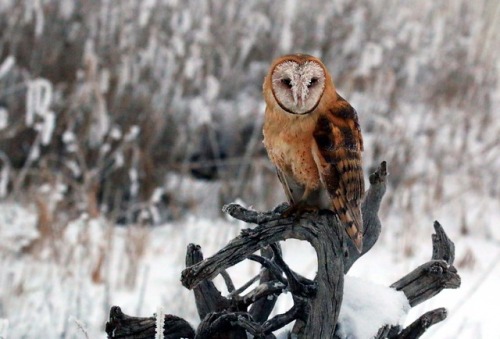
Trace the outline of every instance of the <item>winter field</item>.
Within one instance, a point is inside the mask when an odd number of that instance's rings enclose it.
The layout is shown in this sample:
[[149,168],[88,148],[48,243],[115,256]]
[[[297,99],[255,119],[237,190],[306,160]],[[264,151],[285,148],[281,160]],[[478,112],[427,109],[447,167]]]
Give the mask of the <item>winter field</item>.
[[[263,78],[273,57],[299,51],[320,57],[331,71],[339,92],[357,109],[365,141],[365,178],[384,159],[391,175],[381,209],[382,233],[376,246],[355,264],[348,275],[387,286],[431,258],[433,221],[438,220],[457,247],[455,264],[463,282],[458,290],[448,290],[412,309],[404,321],[407,325],[425,312],[442,306],[448,309],[448,318],[428,331],[423,338],[500,338],[496,309],[500,296],[500,39],[500,4],[497,0],[457,1],[336,0],[322,2],[245,0],[150,0],[140,1],[0,0],[0,338],[105,338],[104,327],[110,307],[117,304],[128,315],[150,316],[160,307],[189,321],[195,327],[199,322],[192,293],[181,286],[180,279],[187,244],[199,243],[206,257],[214,253],[247,226],[222,214],[221,205],[236,201],[260,210],[270,209],[286,199],[260,141],[264,107],[261,89]],[[283,243],[285,260],[297,271],[312,279],[316,270],[316,255],[310,246],[297,240]],[[237,286],[260,272],[258,264],[243,262],[229,271]],[[291,297],[282,295],[275,312],[285,312],[291,304]],[[222,278],[215,278],[217,285],[224,291]]]

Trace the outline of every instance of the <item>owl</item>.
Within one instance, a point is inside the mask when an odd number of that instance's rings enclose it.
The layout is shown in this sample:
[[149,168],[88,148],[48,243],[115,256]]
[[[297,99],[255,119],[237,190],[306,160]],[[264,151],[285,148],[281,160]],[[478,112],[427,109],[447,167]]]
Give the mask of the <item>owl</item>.
[[264,144],[271,162],[276,166],[278,176],[291,206],[285,213],[289,215],[312,209],[327,208],[336,213],[360,253],[362,249],[363,225],[360,207],[364,192],[364,183],[361,153],[363,149],[363,141],[357,114],[353,107],[337,93],[331,76],[325,66],[319,59],[309,55],[295,54],[279,57],[273,62],[263,84],[263,92],[266,104],[265,118],[263,126]]

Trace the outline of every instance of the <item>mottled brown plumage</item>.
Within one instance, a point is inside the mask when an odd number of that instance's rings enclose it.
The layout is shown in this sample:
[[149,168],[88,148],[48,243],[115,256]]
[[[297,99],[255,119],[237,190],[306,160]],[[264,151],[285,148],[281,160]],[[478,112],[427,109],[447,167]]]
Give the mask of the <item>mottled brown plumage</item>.
[[[321,61],[313,56],[297,54],[280,57],[274,61],[266,78],[263,87],[266,106],[264,129],[264,143],[270,159],[276,166],[278,175],[293,210],[304,208],[304,206],[319,208],[328,208],[335,212],[344,224],[348,234],[360,252],[362,248],[362,240],[363,226],[360,207],[364,192],[364,184],[361,155],[363,148],[363,142],[356,112],[352,106],[337,93],[332,78]],[[322,204],[324,193],[328,196],[329,205]]]

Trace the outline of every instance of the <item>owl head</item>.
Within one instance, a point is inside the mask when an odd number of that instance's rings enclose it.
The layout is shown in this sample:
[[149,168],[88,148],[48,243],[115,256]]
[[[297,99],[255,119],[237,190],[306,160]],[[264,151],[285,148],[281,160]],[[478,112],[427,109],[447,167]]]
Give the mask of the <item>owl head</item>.
[[[273,98],[282,109],[289,114],[304,115],[311,113],[318,105],[327,86],[333,86],[333,83],[323,63],[318,59],[309,55],[298,54],[282,56],[274,61],[264,82],[264,93],[266,97],[266,101]],[[270,87],[272,98],[269,97],[269,87]]]

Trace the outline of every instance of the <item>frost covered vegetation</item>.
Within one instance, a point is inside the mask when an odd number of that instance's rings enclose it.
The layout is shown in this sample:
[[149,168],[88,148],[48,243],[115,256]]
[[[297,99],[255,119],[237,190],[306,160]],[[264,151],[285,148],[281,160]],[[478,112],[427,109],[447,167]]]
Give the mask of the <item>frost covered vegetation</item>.
[[[143,301],[147,283],[156,277],[145,263],[157,254],[149,230],[139,225],[171,222],[177,230],[163,230],[170,250],[165,255],[182,257],[186,243],[203,239],[195,228],[189,233],[179,230],[188,216],[213,218],[220,224],[220,205],[238,199],[264,210],[285,199],[260,143],[263,108],[261,82],[273,57],[299,51],[319,56],[331,70],[339,92],[357,108],[365,138],[365,170],[386,159],[391,175],[382,218],[388,228],[381,238],[395,257],[416,255],[419,239],[430,234],[431,221],[437,218],[460,234],[500,240],[500,212],[500,86],[499,82],[500,6],[496,0],[399,2],[394,0],[326,1],[313,4],[301,1],[190,0],[104,1],[6,0],[0,2],[0,194],[2,201],[0,221],[0,320],[0,337],[5,328],[14,337],[44,333],[49,337],[98,337],[111,302],[118,303],[109,290],[122,290]],[[162,290],[166,311],[189,317],[194,308],[182,310],[183,300],[172,300]],[[465,266],[475,262],[472,248],[460,258]],[[39,313],[52,315],[42,321],[33,321]],[[116,223],[132,225],[125,229],[111,227]],[[169,272],[176,283],[180,270]],[[220,231],[217,241],[229,239]],[[130,305],[142,305],[142,301],[131,301]]]

